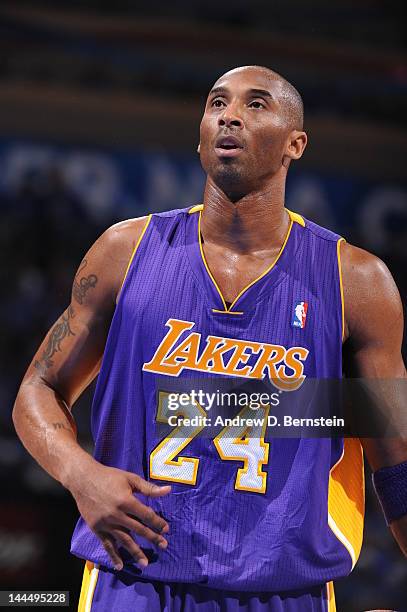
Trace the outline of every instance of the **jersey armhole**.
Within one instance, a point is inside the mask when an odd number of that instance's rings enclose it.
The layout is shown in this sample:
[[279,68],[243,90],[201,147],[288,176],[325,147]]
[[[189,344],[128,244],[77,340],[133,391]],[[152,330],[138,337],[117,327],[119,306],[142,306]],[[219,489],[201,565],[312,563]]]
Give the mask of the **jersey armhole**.
[[341,310],[342,332],[342,342],[344,341],[345,335],[345,307],[344,300],[343,281],[342,274],[341,259],[341,255],[340,250],[341,244],[346,242],[345,238],[342,237],[337,240],[337,259],[338,265],[339,281],[341,301]]
[[124,284],[133,261],[142,239],[149,225],[152,218],[152,213],[147,218],[146,222],[142,230],[134,248],[128,263],[120,288],[116,297],[116,306],[118,302],[124,285]]

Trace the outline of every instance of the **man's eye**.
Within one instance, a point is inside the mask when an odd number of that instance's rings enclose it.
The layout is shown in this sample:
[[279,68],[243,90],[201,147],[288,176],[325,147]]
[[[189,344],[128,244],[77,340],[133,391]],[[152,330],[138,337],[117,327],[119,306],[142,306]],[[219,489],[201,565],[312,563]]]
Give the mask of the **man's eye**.
[[253,100],[249,105],[250,107],[258,109],[263,108],[265,108],[265,105],[261,102],[257,100]]
[[212,101],[212,106],[218,108],[219,108],[225,105],[223,101],[219,99],[216,99]]

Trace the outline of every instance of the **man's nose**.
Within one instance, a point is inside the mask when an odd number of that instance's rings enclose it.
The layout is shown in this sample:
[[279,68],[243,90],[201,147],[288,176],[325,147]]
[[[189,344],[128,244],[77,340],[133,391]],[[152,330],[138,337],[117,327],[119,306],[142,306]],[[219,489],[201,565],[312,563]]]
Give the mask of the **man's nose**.
[[219,127],[231,127],[231,126],[239,128],[243,127],[243,123],[240,117],[236,111],[229,105],[219,117],[218,122]]

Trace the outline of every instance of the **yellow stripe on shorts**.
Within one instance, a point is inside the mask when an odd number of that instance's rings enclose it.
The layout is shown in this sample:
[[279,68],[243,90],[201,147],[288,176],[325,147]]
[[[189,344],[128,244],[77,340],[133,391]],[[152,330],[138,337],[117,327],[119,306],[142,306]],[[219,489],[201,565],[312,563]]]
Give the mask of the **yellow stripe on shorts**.
[[86,561],[84,570],[82,583],[79,602],[78,608],[78,612],[90,612],[92,604],[93,597],[97,582],[99,571],[99,566],[89,561]]
[[336,606],[334,590],[334,586],[332,581],[331,581],[327,583],[327,594],[328,612],[336,612]]

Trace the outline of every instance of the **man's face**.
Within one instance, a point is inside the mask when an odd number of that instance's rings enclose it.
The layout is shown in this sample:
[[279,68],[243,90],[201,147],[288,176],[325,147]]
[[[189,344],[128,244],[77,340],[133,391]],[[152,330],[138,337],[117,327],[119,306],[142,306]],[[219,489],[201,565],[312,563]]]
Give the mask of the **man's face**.
[[281,81],[256,68],[248,68],[227,73],[216,82],[208,97],[200,128],[200,152],[202,166],[206,172],[219,187],[228,189],[234,186],[251,189],[259,188],[261,182],[276,173],[281,167],[287,144],[292,129],[283,108],[284,101],[281,96]]

